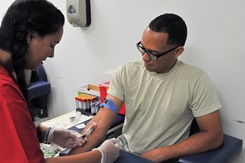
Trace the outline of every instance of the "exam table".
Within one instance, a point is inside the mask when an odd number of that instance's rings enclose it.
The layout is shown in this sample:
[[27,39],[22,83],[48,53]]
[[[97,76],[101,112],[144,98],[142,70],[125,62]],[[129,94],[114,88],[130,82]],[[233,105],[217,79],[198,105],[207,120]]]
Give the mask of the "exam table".
[[[226,134],[224,134],[223,144],[218,148],[210,151],[198,154],[187,156],[181,157],[178,162],[179,163],[232,163],[239,155],[242,149],[243,140],[237,138]],[[199,132],[199,129],[196,120],[194,119],[192,123],[190,134],[190,135]]]

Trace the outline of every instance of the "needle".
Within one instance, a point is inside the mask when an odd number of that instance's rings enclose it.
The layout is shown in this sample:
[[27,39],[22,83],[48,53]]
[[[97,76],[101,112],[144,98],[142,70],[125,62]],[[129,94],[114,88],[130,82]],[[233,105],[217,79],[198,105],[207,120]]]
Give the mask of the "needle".
[[91,134],[91,133],[95,128],[97,124],[97,122],[92,122],[92,125],[88,128],[87,128],[85,132],[82,136],[81,138],[83,139],[87,136]]

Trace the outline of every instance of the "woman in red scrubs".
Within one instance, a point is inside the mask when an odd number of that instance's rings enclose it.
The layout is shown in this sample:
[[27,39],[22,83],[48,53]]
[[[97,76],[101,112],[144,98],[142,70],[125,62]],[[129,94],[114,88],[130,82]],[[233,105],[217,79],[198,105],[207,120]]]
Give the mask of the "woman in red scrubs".
[[[45,160],[39,143],[44,141],[44,139],[50,138],[50,134],[54,133],[54,132],[47,134],[47,128],[35,128],[29,108],[27,89],[25,79],[24,69],[35,70],[49,57],[50,58],[54,57],[54,48],[61,40],[63,33],[64,17],[60,10],[56,8],[53,4],[45,0],[16,0],[11,5],[3,18],[0,29],[0,132],[0,157],[1,163],[10,162],[26,163],[59,162],[81,162],[91,163],[100,162],[114,162],[117,158],[119,154],[119,149],[115,146],[115,142],[112,140],[105,141],[101,146],[90,152],[69,156],[58,157],[46,159]],[[77,137],[67,130],[63,130],[59,136],[65,140],[69,139],[74,143],[65,146],[63,142],[63,147],[71,147],[80,146],[83,144],[77,141]],[[58,141],[52,140],[55,144]],[[52,139],[55,139],[54,134]]]

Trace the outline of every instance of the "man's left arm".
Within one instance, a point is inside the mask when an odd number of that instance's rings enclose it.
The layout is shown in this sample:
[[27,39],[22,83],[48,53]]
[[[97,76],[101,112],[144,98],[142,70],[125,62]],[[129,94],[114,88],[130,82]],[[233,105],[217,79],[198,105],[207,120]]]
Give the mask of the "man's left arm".
[[216,148],[223,144],[223,132],[220,115],[219,110],[204,116],[199,117],[195,117],[198,125],[201,131],[197,133],[190,136],[186,139],[179,143],[172,145],[164,147],[162,147],[150,150],[140,155],[145,158],[146,158],[155,162],[159,162],[170,159],[174,158],[178,158],[183,156],[195,154],[208,151]]

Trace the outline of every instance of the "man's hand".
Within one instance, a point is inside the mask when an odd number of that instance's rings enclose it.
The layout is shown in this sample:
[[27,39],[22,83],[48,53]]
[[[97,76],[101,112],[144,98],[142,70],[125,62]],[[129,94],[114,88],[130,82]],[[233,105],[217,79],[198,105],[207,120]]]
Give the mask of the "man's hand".
[[162,154],[159,148],[156,148],[156,149],[145,152],[140,155],[141,157],[145,158],[154,162],[160,162],[164,160],[167,160],[167,157],[166,159],[162,158]]

